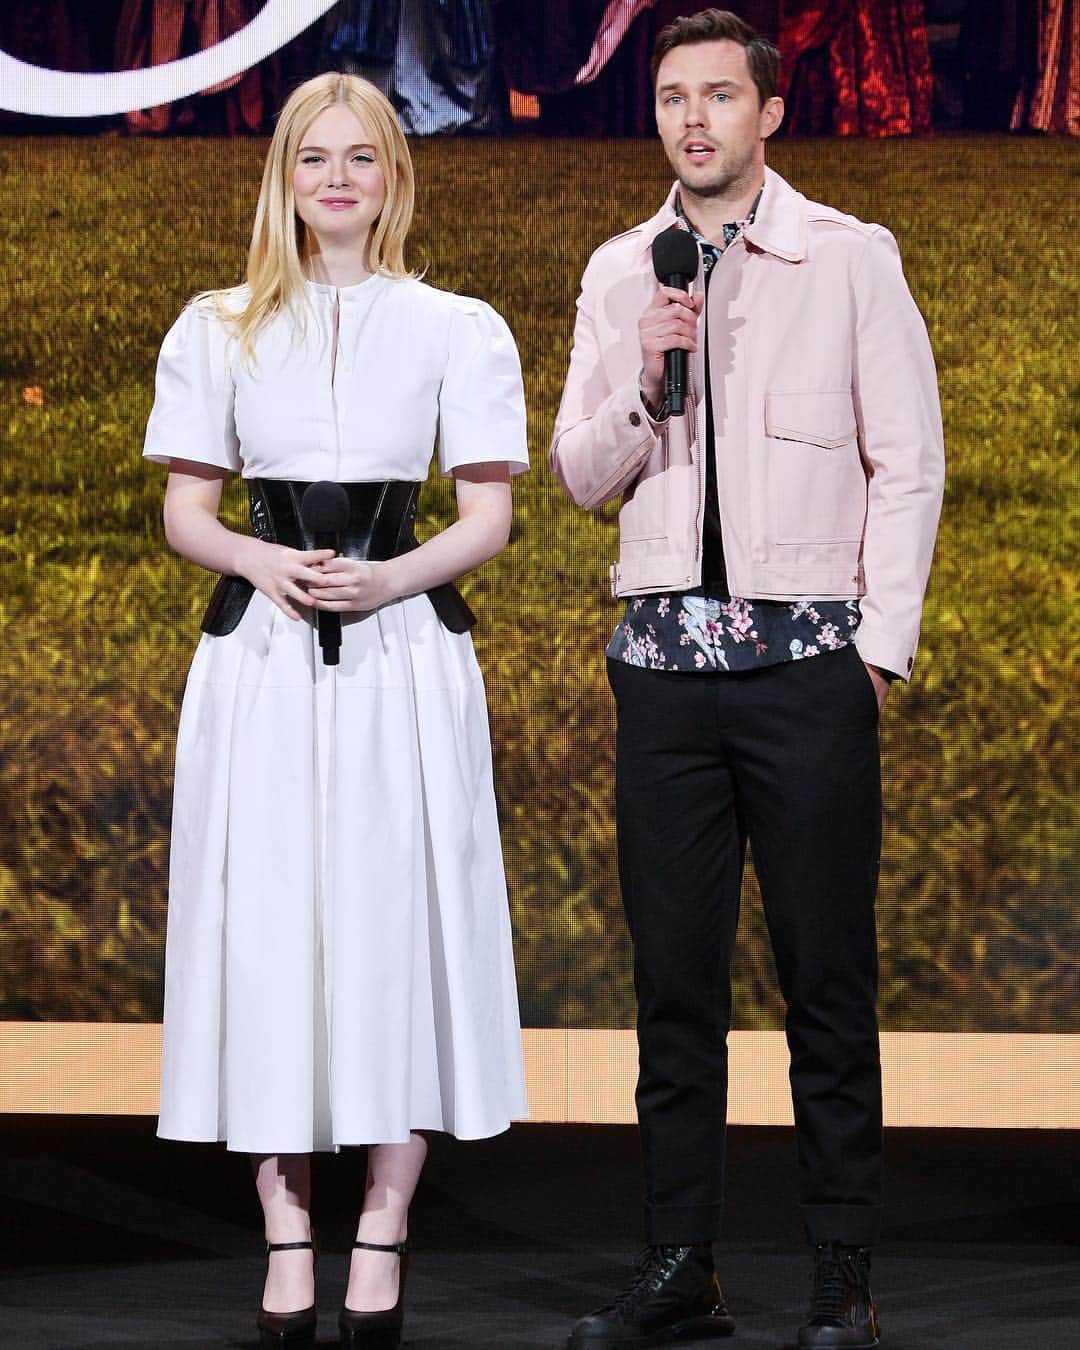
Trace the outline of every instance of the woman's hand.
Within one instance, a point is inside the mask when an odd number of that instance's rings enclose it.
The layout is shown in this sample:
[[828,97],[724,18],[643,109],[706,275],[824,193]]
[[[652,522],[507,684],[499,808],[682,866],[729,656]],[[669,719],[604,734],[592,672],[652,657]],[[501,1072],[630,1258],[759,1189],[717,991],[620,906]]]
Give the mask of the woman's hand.
[[236,571],[270,599],[288,618],[295,620],[301,616],[295,606],[313,607],[314,601],[308,591],[323,581],[319,568],[335,558],[331,549],[301,551],[250,537],[240,537],[236,544]]
[[316,580],[308,588],[309,601],[316,609],[340,612],[369,612],[390,601],[399,598],[390,584],[392,574],[384,564],[375,564],[332,554],[328,560],[321,562],[315,570]]
[[403,597],[414,595],[459,577],[497,554],[507,542],[513,515],[509,466],[504,461],[462,466],[454,470],[459,519],[418,547],[386,561],[371,563],[336,555],[314,566],[315,580],[306,583],[309,603],[319,610],[367,613]]

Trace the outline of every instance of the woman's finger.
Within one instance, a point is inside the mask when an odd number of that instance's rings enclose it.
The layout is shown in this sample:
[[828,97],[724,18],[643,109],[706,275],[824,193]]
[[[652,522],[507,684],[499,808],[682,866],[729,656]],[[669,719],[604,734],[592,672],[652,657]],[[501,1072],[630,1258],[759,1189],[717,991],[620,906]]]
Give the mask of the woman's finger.
[[286,580],[290,581],[297,585],[304,585],[310,587],[316,587],[325,583],[326,573],[305,567],[296,569],[286,575]]
[[337,556],[320,567],[320,574],[324,579],[331,576],[336,579],[347,575],[358,579],[367,575],[370,570],[370,565],[359,560]]
[[329,601],[339,601],[351,603],[356,603],[359,598],[352,588],[334,587],[323,587],[310,590],[309,597],[318,603]]
[[310,607],[312,603],[311,597],[307,591],[292,581],[286,579],[283,583],[281,587],[283,594],[288,596],[298,603],[306,607]]

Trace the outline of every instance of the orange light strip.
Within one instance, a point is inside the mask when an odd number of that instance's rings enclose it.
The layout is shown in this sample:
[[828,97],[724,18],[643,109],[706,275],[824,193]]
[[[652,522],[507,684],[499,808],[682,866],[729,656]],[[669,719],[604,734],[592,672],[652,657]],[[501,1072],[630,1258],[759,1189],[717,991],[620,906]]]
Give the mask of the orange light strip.
[[[1078,1128],[1080,1118],[1080,1034],[884,1033],[881,1040],[887,1126],[1002,1128]],[[0,1022],[0,1113],[155,1115],[161,1030],[158,1024],[43,1023]],[[526,1029],[523,1034],[531,1119],[538,1123],[632,1123],[637,1044],[632,1031]],[[787,1079],[787,1053],[783,1033],[742,1031],[731,1033],[729,1119],[733,1124],[784,1125],[793,1122]]]

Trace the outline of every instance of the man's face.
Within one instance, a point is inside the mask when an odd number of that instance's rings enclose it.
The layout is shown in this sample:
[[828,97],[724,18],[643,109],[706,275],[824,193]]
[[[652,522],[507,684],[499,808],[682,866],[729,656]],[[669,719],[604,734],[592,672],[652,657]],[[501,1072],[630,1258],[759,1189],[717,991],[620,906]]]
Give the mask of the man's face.
[[763,164],[763,141],[779,124],[783,108],[781,99],[769,99],[763,107],[748,67],[745,48],[729,39],[680,45],[664,56],[657,73],[655,100],[656,119],[664,148],[679,180],[688,193],[700,197],[721,196],[748,185]]

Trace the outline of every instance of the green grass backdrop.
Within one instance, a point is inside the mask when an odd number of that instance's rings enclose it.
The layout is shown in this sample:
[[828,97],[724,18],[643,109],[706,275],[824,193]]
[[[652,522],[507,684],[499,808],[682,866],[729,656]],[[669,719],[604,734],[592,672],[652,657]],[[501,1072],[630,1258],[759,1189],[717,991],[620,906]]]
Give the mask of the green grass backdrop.
[[[179,695],[211,579],[168,553],[159,521],[164,472],[139,460],[159,340],[191,293],[240,280],[265,143],[245,140],[40,139],[0,140],[0,618],[0,1018],[142,1020],[160,1015],[171,764]],[[893,692],[883,722],[887,822],[879,903],[885,1029],[1080,1031],[1076,813],[1077,519],[1076,144],[1062,140],[961,138],[914,142],[784,141],[771,150],[772,165],[808,194],[894,231],[938,358],[950,470],[914,685]],[[545,456],[567,362],[578,276],[593,246],[655,211],[670,179],[653,143],[430,140],[414,144],[420,190],[412,258],[436,285],[486,298],[508,318],[523,354],[535,471],[518,481],[515,537],[507,551],[464,584],[483,620],[475,638],[486,675],[526,1025],[628,1027],[634,1013],[611,833],[612,717],[601,653],[619,611],[607,592],[607,567],[617,549],[614,511],[587,516],[559,494]],[[753,876],[748,878],[735,976],[736,1026],[771,1029],[782,1016]],[[449,519],[449,489],[433,481],[421,517],[427,531]],[[227,508],[241,519],[238,485]]]

